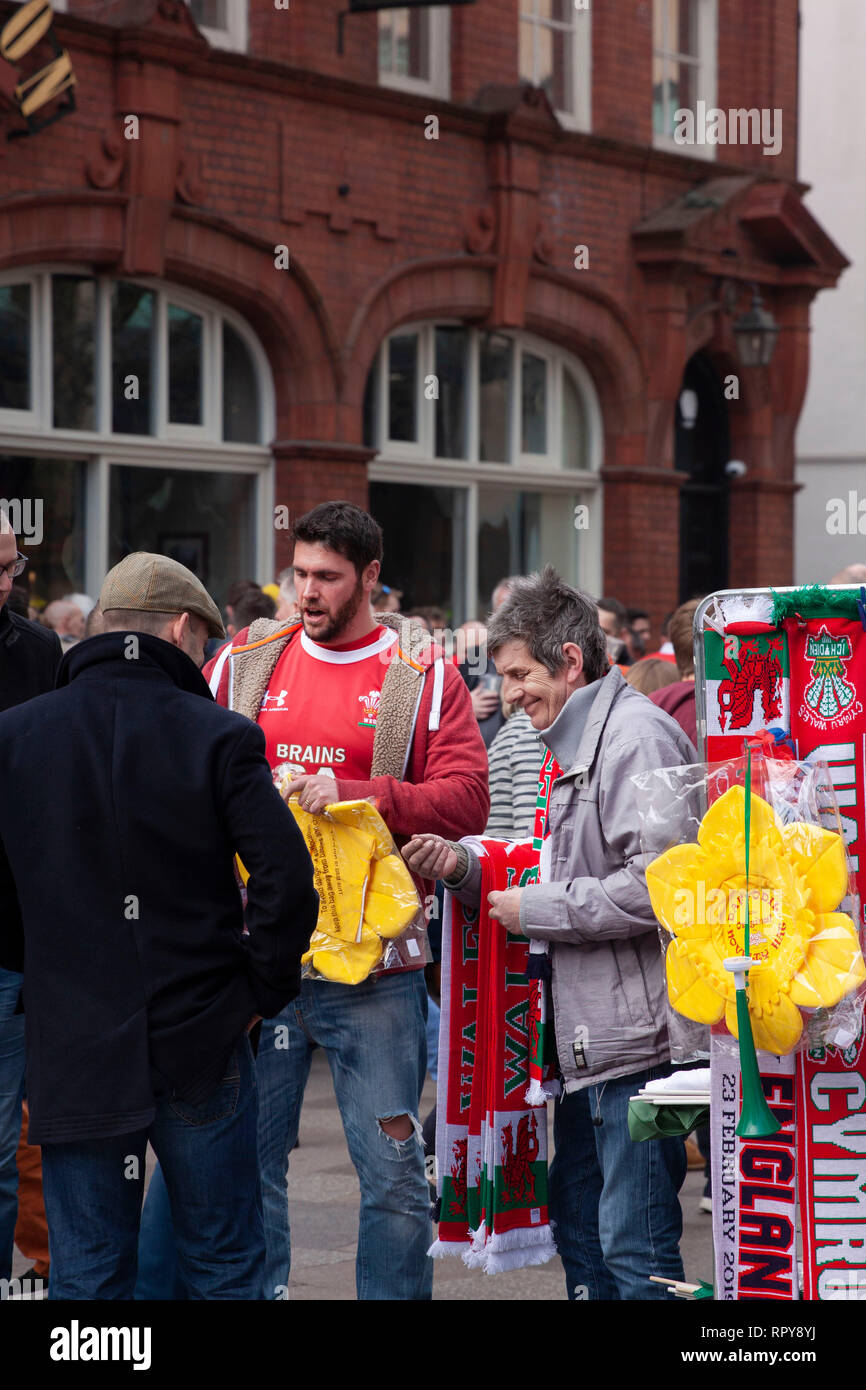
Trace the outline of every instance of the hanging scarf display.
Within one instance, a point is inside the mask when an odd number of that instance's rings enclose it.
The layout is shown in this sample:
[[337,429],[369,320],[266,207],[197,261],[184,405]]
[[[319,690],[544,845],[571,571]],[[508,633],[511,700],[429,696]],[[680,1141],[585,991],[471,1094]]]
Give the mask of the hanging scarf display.
[[785,622],[791,669],[791,732],[798,758],[828,763],[842,817],[844,838],[853,863],[862,902],[866,888],[866,844],[864,840],[864,757],[866,753],[866,634],[860,621],[835,616],[805,619],[790,616]]
[[802,1220],[803,1274],[804,1298],[811,1300],[861,1300],[866,1298],[866,1194],[866,1117],[863,1110],[866,1091],[866,1039],[865,1034],[845,1048],[832,1046],[804,1053],[798,1058],[797,1093],[797,1132],[800,1210],[810,1217]]
[[706,631],[704,635],[706,697],[706,762],[719,762],[741,755],[744,738],[772,729],[783,735],[790,731],[789,694],[790,681],[785,637],[779,632],[746,633]]
[[[798,1055],[797,1100],[797,1134],[805,1299],[866,1299],[866,1254],[859,1224],[852,1227],[850,1219],[862,1216],[863,1150],[866,1143],[860,1111],[866,1097],[866,1051],[862,1027],[858,1039],[852,1033],[837,1037],[836,1044]],[[866,642],[862,608],[854,594],[816,588],[785,597],[785,621],[791,669],[791,730],[798,757],[827,762],[840,810],[844,836],[855,874],[862,907],[866,893]]]
[[771,1111],[782,1127],[771,1138],[741,1138],[735,1133],[741,1112],[740,1058],[735,1040],[728,1034],[714,1031],[711,1038],[711,1134],[712,1212],[716,1300],[790,1300],[798,1298],[796,1235],[795,1137],[794,1118],[795,1054],[779,1057],[758,1050],[757,1057],[761,1087]]
[[438,1238],[429,1252],[435,1257],[461,1253],[466,1263],[490,1273],[548,1261],[556,1252],[548,1219],[546,1106],[526,1102],[532,1059],[541,1057],[537,1015],[532,1003],[541,981],[527,981],[528,940],[508,933],[488,915],[487,896],[491,891],[526,885],[538,877],[538,851],[526,843],[465,840],[479,857],[482,881],[479,908],[467,908],[447,893],[443,925],[440,1038],[436,1149],[440,1211]]
[[[866,1298],[866,1259],[859,1227],[850,1222],[862,1215],[864,1173],[860,1171],[860,1153],[866,1143],[859,1114],[866,1101],[866,1040],[855,1024],[821,1047],[782,1059],[758,1053],[762,1088],[783,1128],[770,1139],[739,1139],[734,1132],[740,1107],[739,1074],[732,1042],[720,1024],[712,1037],[712,1085],[713,1215],[717,1298],[796,1298],[797,1282],[791,1273],[793,1212],[792,1187],[796,1179],[803,1254],[803,1296],[807,1299]],[[797,760],[827,762],[862,904],[866,877],[866,594],[814,586],[749,599],[764,606],[749,631],[727,620],[742,596],[720,596],[715,601],[716,632],[704,632],[706,679],[706,756],[711,762],[740,754],[743,735],[764,740],[766,756],[786,756],[780,744],[787,742]],[[857,925],[862,940],[862,905]]]

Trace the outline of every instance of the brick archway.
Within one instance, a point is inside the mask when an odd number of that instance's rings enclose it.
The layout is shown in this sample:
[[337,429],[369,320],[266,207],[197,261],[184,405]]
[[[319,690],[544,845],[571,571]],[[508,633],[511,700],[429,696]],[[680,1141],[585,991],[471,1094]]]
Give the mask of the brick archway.
[[[564,276],[536,267],[528,282],[524,329],[568,350],[586,366],[598,393],[604,424],[607,457],[641,453],[645,429],[645,374],[638,347],[619,308],[608,298],[577,286]],[[447,315],[475,324],[488,324],[493,302],[496,259],[493,255],[412,263],[399,267],[373,286],[357,309],[345,344],[344,359],[346,367],[343,397],[346,413],[346,438],[360,438],[360,412],[368,370],[383,339],[402,323]]]
[[[302,267],[293,259],[289,271],[275,269],[274,247],[216,219],[177,205],[167,225],[162,279],[191,288],[236,310],[257,334],[268,358],[274,378],[277,438],[334,438],[340,369],[336,339],[315,287]],[[143,278],[124,263],[128,201],[123,193],[65,193],[55,196],[26,197],[5,202],[0,223],[0,270],[45,264],[86,264],[99,273]]]
[[491,306],[496,257],[460,257],[407,263],[398,267],[374,284],[361,301],[353,317],[344,347],[345,379],[343,397],[346,413],[347,438],[360,438],[361,407],[368,373],[376,353],[385,337],[403,322],[446,316],[477,323],[486,318]]

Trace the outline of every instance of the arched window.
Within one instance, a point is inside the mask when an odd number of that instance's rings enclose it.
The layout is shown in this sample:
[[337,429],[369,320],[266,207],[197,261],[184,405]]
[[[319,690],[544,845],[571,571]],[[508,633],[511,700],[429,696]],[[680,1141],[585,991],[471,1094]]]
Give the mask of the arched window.
[[120,280],[66,267],[8,273],[0,281],[0,487],[5,500],[40,506],[43,536],[22,535],[22,548],[30,557],[31,596],[38,605],[71,590],[95,594],[107,569],[133,548],[170,553],[194,570],[219,600],[232,580],[258,574],[270,579],[272,486],[269,441],[273,434],[273,389],[265,353],[246,323],[227,308],[178,287],[151,280]]
[[494,584],[507,573],[531,571],[550,561],[570,582],[598,591],[601,556],[601,498],[598,475],[602,451],[602,419],[591,377],[578,359],[530,335],[485,331],[450,321],[401,326],[382,343],[368,378],[364,407],[365,442],[379,451],[370,466],[371,508],[385,529],[384,581],[407,592],[409,605],[436,604],[450,610],[453,623],[485,613]]

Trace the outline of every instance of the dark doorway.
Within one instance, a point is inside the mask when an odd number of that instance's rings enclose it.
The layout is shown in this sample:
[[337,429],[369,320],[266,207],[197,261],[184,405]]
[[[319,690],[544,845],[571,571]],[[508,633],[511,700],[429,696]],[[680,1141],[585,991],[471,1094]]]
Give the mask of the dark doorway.
[[[725,469],[730,457],[730,442],[727,406],[721,383],[710,361],[698,353],[687,364],[676,409],[675,438],[675,469],[689,475],[680,492],[680,559],[679,597],[682,602],[728,587],[728,479]],[[694,392],[687,409],[684,415],[681,393]],[[695,403],[698,409],[690,428],[686,426],[687,416],[694,413]]]

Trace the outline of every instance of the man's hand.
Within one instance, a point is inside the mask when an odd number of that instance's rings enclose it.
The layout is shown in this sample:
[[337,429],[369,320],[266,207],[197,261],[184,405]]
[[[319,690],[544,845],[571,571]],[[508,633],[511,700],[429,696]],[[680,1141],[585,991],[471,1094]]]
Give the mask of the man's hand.
[[437,879],[451,877],[457,869],[458,861],[457,855],[450,842],[439,836],[432,834],[414,836],[402,849],[402,856],[411,870],[426,879]]
[[517,935],[523,935],[520,923],[520,904],[523,888],[512,888],[504,891],[493,891],[488,894],[488,901],[491,917],[501,923],[508,932]]
[[289,796],[298,795],[301,808],[313,814],[320,814],[326,806],[338,801],[336,778],[322,774],[308,775],[310,774],[291,779],[289,786]]
[[479,722],[491,716],[500,706],[500,697],[498,693],[478,685],[470,693],[470,699],[476,718]]

